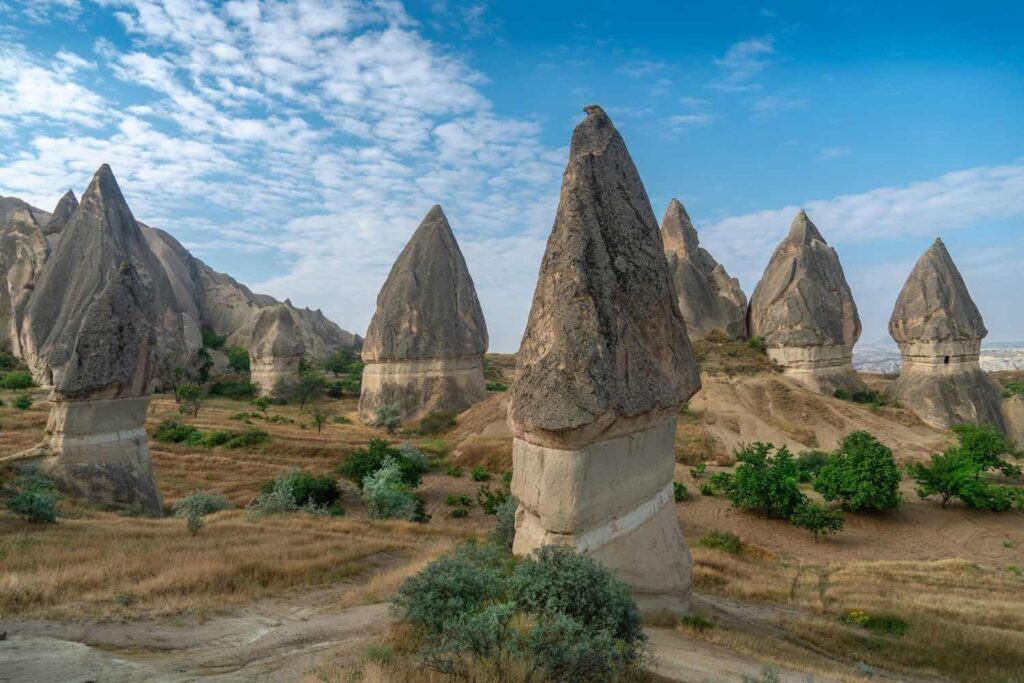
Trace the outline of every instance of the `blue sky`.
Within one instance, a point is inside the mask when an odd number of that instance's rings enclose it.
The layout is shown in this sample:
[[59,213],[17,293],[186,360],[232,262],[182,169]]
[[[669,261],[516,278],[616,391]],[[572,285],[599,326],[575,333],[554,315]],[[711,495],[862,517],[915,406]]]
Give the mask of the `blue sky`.
[[513,351],[519,344],[544,244],[552,223],[570,133],[585,104],[603,104],[625,137],[659,218],[673,195],[685,202],[707,248],[750,292],[796,209],[803,205],[840,254],[865,324],[864,342],[881,341],[894,299],[918,255],[940,234],[960,266],[995,340],[1024,339],[1020,300],[1024,276],[1024,4],[1013,3],[753,3],[535,2],[307,0],[292,2],[168,0],[0,0],[0,191],[50,209],[67,186],[80,192],[99,163],[110,162],[138,219],[170,231],[205,261],[259,290],[322,310],[345,328],[363,333],[389,266],[431,204],[443,204],[475,276],[495,351]]

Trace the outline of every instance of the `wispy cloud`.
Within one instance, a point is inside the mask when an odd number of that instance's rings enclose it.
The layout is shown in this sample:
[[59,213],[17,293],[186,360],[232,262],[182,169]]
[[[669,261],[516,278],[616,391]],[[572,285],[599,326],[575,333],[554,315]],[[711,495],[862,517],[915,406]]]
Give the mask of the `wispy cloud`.
[[673,115],[665,118],[664,122],[667,128],[673,133],[678,133],[693,128],[705,126],[709,124],[714,120],[714,116],[709,113],[691,113],[687,114]]
[[617,67],[616,71],[632,78],[642,78],[656,74],[661,72],[667,68],[667,64],[663,62],[646,60],[634,60],[623,64]]
[[764,36],[736,42],[729,46],[723,57],[716,59],[715,63],[721,70],[721,76],[710,84],[712,88],[727,92],[740,92],[758,89],[762,86],[754,80],[766,69],[775,52],[773,36]]
[[825,161],[849,155],[851,153],[851,149],[847,147],[832,146],[821,149],[816,157],[820,161]]
[[807,106],[807,100],[802,98],[783,95],[767,95],[755,99],[751,105],[751,110],[755,118],[770,118],[785,112],[793,111],[803,109]]

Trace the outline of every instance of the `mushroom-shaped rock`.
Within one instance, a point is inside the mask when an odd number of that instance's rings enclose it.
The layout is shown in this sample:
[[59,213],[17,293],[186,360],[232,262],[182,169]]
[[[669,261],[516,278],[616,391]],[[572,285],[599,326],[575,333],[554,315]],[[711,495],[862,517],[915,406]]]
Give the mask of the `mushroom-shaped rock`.
[[960,422],[990,423],[1000,428],[1004,427],[1001,393],[997,385],[979,366],[980,343],[987,333],[982,317],[974,302],[960,273],[941,239],[937,239],[919,259],[899,295],[889,323],[890,334],[900,347],[902,360],[900,377],[887,388],[887,395],[914,411],[925,423],[943,429]]
[[793,220],[788,236],[778,245],[751,297],[748,312],[748,331],[751,336],[763,339],[770,357],[784,368],[785,372],[812,390],[829,395],[838,390],[853,392],[867,389],[852,367],[852,350],[861,333],[861,326],[856,306],[837,254],[802,209]]
[[79,204],[78,200],[72,190],[68,190],[61,198],[55,208],[50,218],[42,228],[44,234],[48,236],[60,233],[70,219],[71,216]]
[[514,551],[523,555],[544,544],[568,544],[588,553],[615,570],[631,586],[642,609],[681,612],[688,607],[691,585],[691,558],[679,526],[673,501],[674,437],[679,407],[700,388],[699,373],[675,297],[659,230],[645,190],[621,136],[601,107],[592,106],[574,131],[557,213],[541,267],[528,322],[517,360],[518,376],[510,391],[509,422],[514,434],[512,491],[520,501]]
[[33,462],[80,495],[96,502],[159,516],[163,509],[152,471],[144,425],[159,325],[173,311],[165,304],[172,299],[165,273],[146,243],[109,167],[105,164],[95,173],[79,207],[71,215],[26,307],[21,335],[26,359],[41,382],[52,385],[50,417],[45,441],[32,451],[13,457]]
[[288,382],[297,379],[301,362],[305,352],[305,347],[299,327],[288,304],[281,303],[263,309],[256,321],[253,331],[250,346],[250,364],[251,380],[260,390],[261,395],[270,395],[280,381]]
[[362,347],[363,371],[359,411],[361,421],[372,423],[381,407],[394,406],[400,410],[403,421],[413,420],[431,411],[460,412],[486,398],[486,384],[483,376],[482,361],[488,342],[486,326],[471,276],[447,219],[440,206],[434,205],[424,218],[394,264],[377,298],[377,306]]
[[0,272],[5,273],[5,282],[0,283],[0,318],[5,324],[4,334],[9,336],[12,354],[21,357],[20,333],[25,310],[38,278],[50,252],[46,239],[34,215],[28,210],[16,210],[0,239]]
[[743,339],[746,334],[746,298],[737,280],[731,277],[709,252],[700,246],[698,236],[683,205],[676,199],[672,199],[663,217],[661,228],[665,252],[681,312],[686,323],[690,341],[701,339],[716,331],[732,339]]

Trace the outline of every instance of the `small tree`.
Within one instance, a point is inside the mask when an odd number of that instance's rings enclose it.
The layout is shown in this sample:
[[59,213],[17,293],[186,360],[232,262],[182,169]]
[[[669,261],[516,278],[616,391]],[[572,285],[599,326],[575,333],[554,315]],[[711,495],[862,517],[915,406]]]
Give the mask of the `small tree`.
[[903,502],[898,489],[901,475],[893,457],[892,451],[868,432],[858,431],[848,435],[843,439],[837,452],[831,455],[815,477],[813,488],[828,501],[840,501],[845,508],[853,511],[865,509],[883,510],[896,508]]
[[1008,455],[1016,458],[1021,456],[1006,437],[990,424],[983,424],[979,425],[968,423],[955,425],[951,428],[958,438],[961,452],[974,461],[978,468],[978,478],[982,472],[990,470],[999,470],[1006,476],[1020,476],[1021,468],[1005,460],[1001,456]]
[[332,415],[323,405],[317,404],[311,408],[311,418],[313,423],[316,427],[318,435],[320,434],[324,425]]
[[204,393],[202,387],[191,383],[186,383],[179,386],[177,394],[177,399],[181,412],[188,414],[195,418],[197,417],[204,399]]
[[736,456],[739,464],[725,494],[734,506],[756,510],[770,517],[789,518],[807,499],[799,489],[799,472],[792,454],[785,446],[779,448],[772,455],[773,445],[758,442],[737,452]]
[[814,541],[817,542],[819,535],[828,535],[840,531],[845,524],[841,514],[817,503],[808,502],[795,511],[790,521],[797,526],[811,531],[814,535]]
[[27,410],[32,407],[33,402],[30,394],[23,393],[14,397],[11,403],[16,409],[23,411]]
[[45,477],[35,474],[28,474],[18,478],[14,485],[15,493],[6,502],[7,509],[27,521],[34,524],[55,523],[57,519],[59,495],[53,482]]
[[977,460],[960,448],[952,448],[941,454],[932,456],[929,464],[913,463],[908,466],[908,473],[916,484],[915,489],[919,496],[923,498],[938,494],[944,509],[952,499],[959,499],[968,507],[998,511],[1009,509],[1012,505],[1014,498],[1007,487],[993,486],[979,478],[979,466]]
[[386,429],[389,434],[394,434],[401,425],[402,421],[401,417],[402,413],[400,406],[392,404],[382,406],[377,409],[374,426]]
[[403,480],[403,475],[398,462],[389,457],[377,471],[365,478],[362,488],[363,498],[369,517],[378,519],[393,518],[412,520],[416,517],[417,511],[416,499],[409,491],[409,486]]
[[323,361],[322,366],[325,372],[330,372],[336,377],[342,374],[351,372],[351,367],[357,359],[355,352],[351,347],[343,347],[334,351]]
[[264,417],[266,417],[268,412],[268,408],[271,402],[269,398],[265,396],[260,396],[252,401],[253,405],[263,413]]
[[313,370],[306,370],[300,374],[293,396],[293,400],[299,404],[301,410],[309,403],[321,398],[326,394],[327,388],[327,383],[321,375]]
[[235,347],[225,349],[229,367],[236,372],[248,372],[250,369],[250,358],[248,350],[242,347]]

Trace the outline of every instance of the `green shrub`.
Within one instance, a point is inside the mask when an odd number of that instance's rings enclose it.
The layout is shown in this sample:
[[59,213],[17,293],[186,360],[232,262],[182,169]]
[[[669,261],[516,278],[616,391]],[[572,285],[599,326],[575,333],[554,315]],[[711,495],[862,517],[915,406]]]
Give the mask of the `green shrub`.
[[224,346],[226,340],[226,336],[217,334],[208,326],[201,326],[202,346],[211,349],[218,349]]
[[463,476],[463,472],[462,468],[451,466],[446,471],[446,475],[455,478],[460,478]]
[[754,336],[747,340],[747,347],[751,349],[760,353],[766,353],[767,348],[765,342],[763,338],[758,336]]
[[470,496],[462,494],[449,494],[446,498],[446,504],[449,506],[457,506],[468,507],[472,506],[473,502]]
[[823,451],[817,450],[802,451],[797,457],[796,462],[801,482],[810,482],[818,473],[828,460],[829,454]]
[[817,542],[819,535],[828,535],[839,532],[845,524],[841,514],[817,503],[807,502],[795,512],[791,518],[792,523],[811,532],[814,536],[815,542]]
[[258,396],[259,388],[248,380],[242,379],[221,378],[213,382],[209,388],[209,395],[238,400],[253,400]]
[[15,391],[28,389],[36,386],[36,385],[30,373],[26,371],[14,371],[4,373],[0,381],[0,385],[4,389]]
[[904,635],[908,629],[908,624],[901,618],[890,615],[871,615],[860,610],[853,610],[844,615],[842,619],[845,623],[879,633],[900,636]]
[[673,486],[674,500],[677,502],[681,502],[687,499],[689,494],[686,488],[682,483],[678,482],[673,482]]
[[703,461],[696,463],[696,465],[690,469],[690,473],[692,477],[696,480],[700,479],[705,474],[707,467],[707,463]]
[[288,481],[282,476],[272,482],[269,489],[261,492],[246,508],[246,515],[255,517],[270,514],[276,514],[293,512],[299,509],[293,495]]
[[[954,499],[959,499],[968,507],[998,511],[1006,510],[1014,504],[1015,495],[1005,487],[994,486],[980,479],[981,470],[976,458],[960,448],[952,448],[941,454],[931,456],[930,463],[911,463],[907,468],[908,475],[915,481],[915,490],[922,499],[939,494],[943,509]],[[1021,505],[1019,499],[1016,504]]]
[[364,504],[370,517],[380,519],[391,518],[413,520],[423,514],[417,500],[409,491],[409,485],[404,481],[402,471],[397,461],[391,457],[386,457],[380,467],[364,479],[362,490]]
[[[724,472],[719,472],[711,475],[706,483],[700,487],[703,495],[716,495],[725,494],[732,486],[734,477],[732,473]],[[705,492],[705,486],[710,487],[710,492]]]
[[968,423],[954,425],[951,429],[958,438],[960,450],[975,462],[980,472],[995,470],[1001,471],[1005,476],[1020,476],[1021,468],[1003,459],[1005,454],[1016,458],[1020,456],[1008,439],[994,427],[988,424],[977,425]]
[[491,485],[483,484],[478,488],[477,495],[477,503],[486,514],[492,515],[496,515],[499,508],[503,503],[509,499],[510,494],[507,486],[502,486],[492,490]]
[[871,389],[850,392],[850,391],[839,389],[834,392],[833,396],[838,399],[861,404],[871,405],[877,407],[885,404],[884,398],[880,392]]
[[361,488],[366,478],[379,470],[388,458],[395,460],[401,470],[404,482],[410,489],[419,486],[423,474],[428,470],[428,464],[425,456],[410,445],[404,443],[402,447],[392,447],[383,439],[375,438],[370,440],[365,448],[352,451],[345,460],[335,470]]
[[177,501],[172,508],[172,514],[177,517],[185,518],[192,514],[203,516],[229,509],[233,507],[227,497],[220,493],[192,492]]
[[12,406],[19,410],[25,411],[32,407],[33,403],[31,395],[26,393],[22,393],[14,397],[11,402]]
[[322,366],[325,372],[330,372],[336,377],[342,374],[358,374],[362,372],[363,364],[357,352],[351,347],[343,347],[334,351],[323,361]]
[[391,647],[384,645],[371,645],[366,648],[365,652],[365,656],[368,661],[386,665],[392,664],[396,656],[394,651]]
[[242,347],[231,347],[225,350],[229,367],[236,372],[248,372],[250,369],[250,358],[248,350]]
[[262,493],[270,493],[278,486],[283,487],[290,495],[297,507],[304,507],[325,509],[330,507],[340,499],[341,493],[336,481],[333,477],[326,475],[318,476],[304,470],[293,469],[262,487]]
[[18,359],[14,356],[6,349],[0,349],[0,371],[4,371],[14,367],[18,364]]
[[739,462],[731,483],[725,491],[725,495],[735,507],[755,510],[770,517],[789,518],[807,499],[799,489],[799,474],[793,456],[785,446],[778,448],[772,455],[773,445],[758,442],[736,453]]
[[512,549],[515,536],[515,517],[519,502],[515,497],[509,495],[498,507],[495,514],[497,519],[495,527],[491,535],[491,541],[500,547],[510,550]]
[[308,404],[322,398],[327,394],[328,388],[327,382],[316,370],[301,370],[297,378],[281,378],[275,385],[272,392],[275,400],[287,404],[296,404],[302,409]]
[[704,482],[699,485],[699,490],[702,495],[712,497],[716,495],[716,488],[709,482]]
[[681,616],[678,623],[682,626],[698,632],[702,632],[713,628],[713,622],[703,616],[695,614]]
[[713,530],[704,535],[697,543],[702,546],[712,549],[721,550],[730,554],[739,554],[743,552],[744,546],[739,537],[730,532],[725,532],[717,530]]
[[339,415],[333,417],[334,423],[338,424],[342,424],[346,425],[353,424],[353,421],[349,418],[345,416]]
[[159,442],[168,443],[184,443],[197,439],[201,433],[196,427],[179,423],[173,420],[168,420],[159,424],[153,434],[153,438]]
[[465,507],[458,507],[449,512],[447,517],[452,519],[457,518],[465,518],[469,516],[469,509]]
[[385,429],[388,433],[392,434],[402,425],[402,412],[400,407],[396,405],[384,405],[377,409],[374,421],[373,426]]
[[443,438],[434,437],[432,438],[422,438],[417,441],[417,448],[421,451],[430,456],[438,458],[442,458],[447,455],[451,448],[450,444]]
[[508,386],[506,383],[498,381],[492,381],[486,383],[486,390],[496,392],[504,392],[508,390]]
[[57,519],[60,496],[53,481],[38,474],[27,474],[19,477],[13,485],[14,493],[6,502],[6,509],[32,524],[56,523]]
[[456,425],[456,414],[450,412],[432,411],[421,419],[419,425],[419,431],[423,434],[438,434],[449,430]]
[[474,466],[471,471],[471,477],[473,481],[482,482],[490,480],[491,475],[485,468],[478,466]]
[[1010,398],[1019,395],[1024,395],[1024,382],[1012,381],[1005,383],[1003,387],[1003,394],[1004,398]]
[[827,501],[839,501],[848,510],[855,511],[868,509],[875,510],[895,509],[902,504],[899,486],[901,475],[893,456],[892,451],[868,432],[858,431],[847,435],[841,443],[837,452],[830,456],[815,478],[813,488]]

